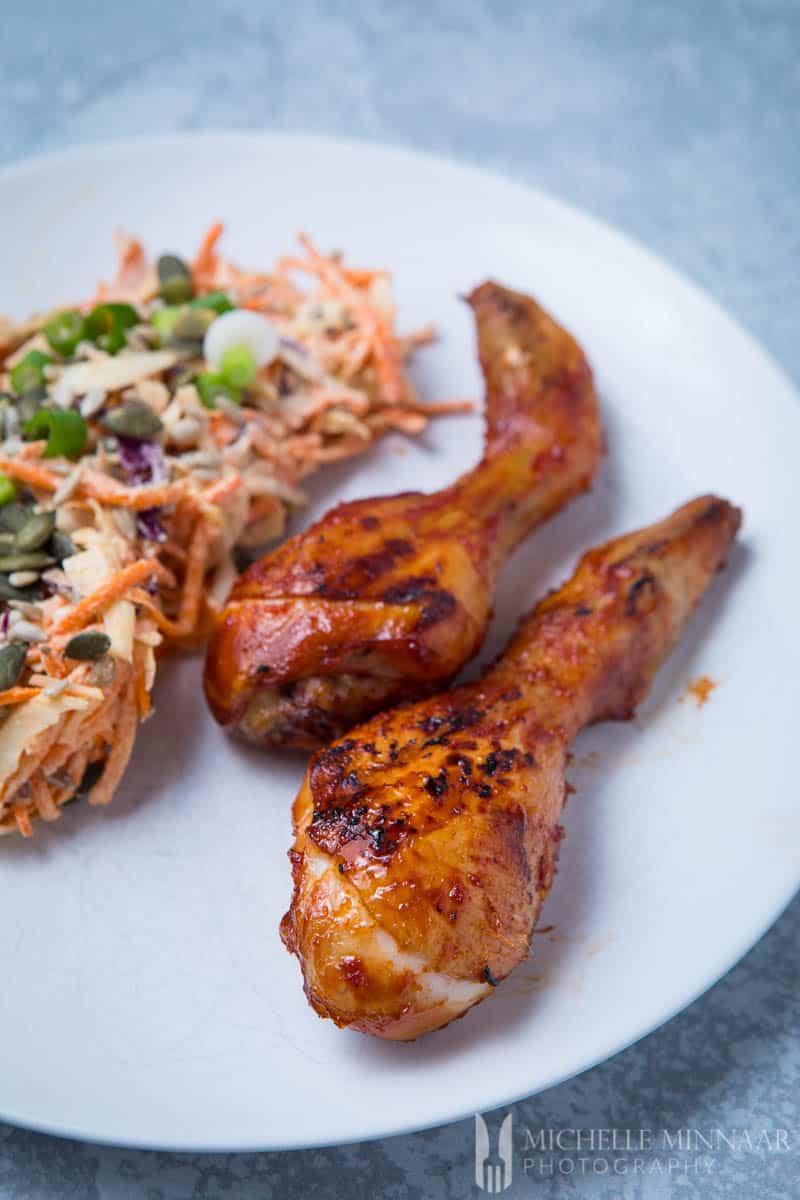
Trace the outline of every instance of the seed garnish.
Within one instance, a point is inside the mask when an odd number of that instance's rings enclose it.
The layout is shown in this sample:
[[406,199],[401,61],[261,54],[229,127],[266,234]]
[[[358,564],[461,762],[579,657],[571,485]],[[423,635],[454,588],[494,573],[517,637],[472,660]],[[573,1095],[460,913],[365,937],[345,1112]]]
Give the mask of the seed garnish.
[[64,649],[65,657],[81,661],[96,661],[109,651],[111,639],[104,633],[94,630],[88,630],[77,634],[68,641]]

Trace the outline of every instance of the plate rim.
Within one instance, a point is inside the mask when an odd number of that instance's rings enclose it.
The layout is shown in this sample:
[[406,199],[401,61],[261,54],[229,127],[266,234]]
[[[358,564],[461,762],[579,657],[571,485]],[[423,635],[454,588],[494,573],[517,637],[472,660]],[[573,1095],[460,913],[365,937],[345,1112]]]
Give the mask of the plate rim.
[[[667,276],[672,283],[691,293],[747,350],[761,370],[770,373],[787,399],[771,395],[769,403],[783,409],[800,428],[800,393],[792,376],[739,318],[731,314],[709,290],[631,234],[584,207],[498,169],[482,167],[471,161],[403,143],[306,131],[212,127],[208,129],[137,135],[79,143],[65,148],[32,154],[0,165],[0,189],[9,182],[47,170],[96,158],[124,156],[127,151],[154,147],[181,147],[213,141],[268,145],[278,143],[339,147],[350,153],[380,153],[406,159],[410,167],[421,162],[513,190],[520,196],[535,196],[538,203],[617,242]],[[476,1111],[470,1107],[437,1120],[409,1121],[359,1135],[335,1139],[299,1137],[292,1139],[227,1142],[122,1139],[61,1122],[39,1122],[0,1110],[0,1120],[19,1128],[98,1145],[159,1151],[202,1153],[243,1153],[288,1151],[350,1145],[439,1128],[467,1119]],[[508,1096],[500,1084],[480,1111],[487,1112],[513,1105],[580,1076],[629,1049],[676,1018],[720,982],[755,948],[785,913],[800,890],[800,876],[755,933],[751,931],[709,971],[709,980],[692,990],[655,1023],[648,1021],[627,1039],[614,1043],[577,1069],[569,1069],[535,1088]]]

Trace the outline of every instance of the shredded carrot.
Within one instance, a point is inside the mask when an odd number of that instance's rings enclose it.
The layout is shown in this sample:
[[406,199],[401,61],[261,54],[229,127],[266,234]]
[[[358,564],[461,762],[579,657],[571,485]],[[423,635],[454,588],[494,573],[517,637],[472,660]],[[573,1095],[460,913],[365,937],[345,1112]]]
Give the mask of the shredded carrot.
[[56,633],[60,635],[75,632],[91,622],[101,610],[120,597],[131,588],[153,576],[172,582],[172,575],[157,560],[148,558],[138,560],[124,568],[89,595],[84,598],[61,619],[56,626]]
[[40,459],[47,445],[46,439],[24,443],[18,452],[19,456],[25,459]]
[[223,447],[227,445],[237,437],[239,430],[235,422],[219,409],[211,413],[209,419],[209,427],[213,438],[218,446]]
[[279,498],[272,494],[266,493],[253,499],[250,506],[250,521],[253,523],[283,507]]
[[225,478],[220,480],[206,489],[203,494],[203,498],[207,503],[214,504],[219,504],[239,489],[242,484],[242,478],[237,472]]
[[33,830],[28,807],[18,803],[14,805],[14,815],[19,831],[23,837],[28,838],[33,837]]
[[392,332],[386,315],[370,306],[349,280],[345,271],[333,260],[322,255],[316,248],[307,234],[301,233],[298,239],[308,255],[308,261],[290,257],[283,259],[278,268],[311,271],[330,289],[331,293],[345,300],[362,327],[367,343],[384,386],[386,403],[397,403],[401,401],[405,391],[402,373],[402,355]]
[[171,637],[182,638],[191,634],[201,603],[207,551],[212,534],[210,521],[203,516],[198,519],[189,549],[183,583],[183,593],[178,618],[174,622],[160,613],[156,619],[160,629]]
[[53,798],[49,788],[44,778],[40,776],[31,782],[31,788],[34,806],[42,820],[51,822],[58,819],[60,815],[60,811]]
[[115,236],[120,258],[120,264],[118,277],[119,283],[129,285],[138,283],[146,267],[146,257],[142,243],[137,239],[121,232]]
[[204,515],[197,520],[188,551],[181,603],[177,619],[168,618],[143,592],[137,590],[133,597],[138,605],[146,610],[156,623],[159,629],[169,637],[175,639],[187,638],[192,634],[203,597],[203,585],[206,567],[208,546],[212,535],[211,523]]
[[135,679],[138,711],[141,720],[145,719],[149,713],[151,708],[151,702],[143,671],[137,671]]
[[128,684],[119,706],[118,721],[115,727],[113,742],[101,777],[90,793],[89,802],[93,805],[104,805],[109,803],[126,767],[132,751],[137,725],[137,708],[135,700],[135,685],[132,679]]
[[432,402],[416,402],[413,410],[429,416],[464,414],[475,412],[475,402],[465,399],[454,399]]
[[224,230],[224,224],[218,219],[210,227],[203,239],[191,266],[193,276],[212,269],[216,255],[215,251],[216,245]]
[[[172,503],[187,491],[187,483],[181,480],[167,484],[127,487],[98,472],[87,469],[83,473],[77,487],[77,491],[108,505],[129,508],[136,512]],[[64,481],[62,477],[27,459],[0,456],[0,471],[15,479],[46,491],[55,492]]]
[[160,507],[172,503],[187,492],[187,481],[179,480],[172,483],[131,487],[120,484],[98,472],[88,469],[83,471],[78,490],[106,505],[130,508],[137,513],[145,509]]
[[116,232],[115,241],[118,257],[118,269],[115,281],[111,285],[100,282],[91,300],[82,306],[85,312],[95,304],[110,300],[139,300],[153,294],[157,288],[157,277],[153,267],[148,262],[142,243],[137,239],[123,232]]
[[41,694],[41,689],[34,687],[29,687],[19,686],[0,691],[0,707],[14,705],[25,702]]
[[[162,420],[161,437],[136,459],[126,445],[106,442],[101,414],[88,405],[89,441],[81,463],[44,459],[47,441],[20,443],[14,454],[0,455],[0,470],[32,493],[39,508],[58,508],[58,527],[87,556],[74,574],[95,571],[94,554],[125,565],[76,603],[69,586],[73,570],[60,559],[52,564],[49,593],[31,618],[47,637],[30,645],[20,686],[0,691],[0,709],[27,702],[65,676],[75,703],[38,736],[0,786],[0,833],[14,825],[29,837],[35,817],[53,820],[90,761],[105,764],[92,802],[109,801],[128,759],[137,723],[150,712],[151,663],[156,629],[164,635],[162,649],[184,648],[207,636],[215,616],[214,588],[232,571],[232,546],[256,546],[283,531],[287,507],[304,503],[298,483],[322,465],[360,453],[388,428],[417,434],[434,414],[467,411],[469,403],[453,400],[437,405],[420,405],[403,369],[413,349],[434,336],[429,327],[404,336],[395,331],[386,270],[348,266],[340,254],[323,255],[304,233],[296,256],[283,259],[268,273],[243,269],[221,255],[222,221],[215,221],[205,233],[190,266],[196,295],[224,291],[236,306],[266,314],[280,337],[280,354],[262,367],[239,408],[223,402],[208,412],[197,395],[169,365],[135,386],[137,394]],[[133,659],[114,658],[115,673],[74,666],[62,653],[69,637],[101,620],[105,610],[123,598],[136,604]],[[112,282],[99,284],[94,299],[78,304],[83,313],[100,300],[126,301],[138,307],[141,326],[150,324],[150,302],[158,293],[157,269],[138,239],[122,234],[117,237],[119,268]],[[45,316],[0,332],[0,360],[25,354],[27,342],[40,337]],[[146,328],[132,329],[129,350],[145,355],[155,344]],[[98,360],[98,380],[106,373],[102,355],[78,348],[77,361]],[[102,388],[113,405],[128,398],[128,388]],[[55,386],[71,365],[57,362],[47,380]],[[159,589],[143,587],[148,579],[158,580]]]
[[56,491],[63,480],[59,476],[43,467],[23,459],[0,456],[0,471],[15,479],[46,491]]

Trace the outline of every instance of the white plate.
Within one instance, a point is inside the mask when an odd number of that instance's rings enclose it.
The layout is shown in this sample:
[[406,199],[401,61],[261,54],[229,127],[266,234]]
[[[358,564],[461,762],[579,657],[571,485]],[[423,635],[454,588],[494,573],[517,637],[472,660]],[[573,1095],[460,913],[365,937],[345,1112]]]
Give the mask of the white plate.
[[[109,811],[74,808],[32,840],[4,839],[0,845],[0,886],[5,919],[0,926],[0,1114],[15,1122],[65,1134],[146,1146],[221,1149],[296,1147],[368,1138],[438,1123],[537,1091],[604,1059],[665,1021],[718,979],[776,918],[800,882],[800,813],[796,793],[798,643],[797,464],[800,412],[789,383],[758,347],[705,296],[639,247],[592,219],[538,193],[458,165],[392,149],[306,137],[221,135],[143,141],[89,149],[11,168],[0,174],[0,215],[5,231],[0,307],[19,313],[86,294],[112,269],[111,234],[117,225],[142,235],[151,248],[190,252],[212,217],[227,219],[226,251],[246,264],[269,264],[305,228],[325,247],[345,247],[356,263],[392,266],[403,327],[435,319],[442,341],[419,357],[416,376],[428,397],[480,395],[470,316],[457,296],[488,274],[537,295],[581,340],[597,372],[610,450],[596,489],[529,541],[507,570],[485,658],[505,640],[519,612],[568,571],[581,549],[607,535],[651,521],[698,492],[714,489],[745,506],[744,538],[634,724],[598,727],[579,740],[560,868],[531,959],[466,1019],[413,1045],[380,1044],[317,1019],[302,997],[298,967],[278,942],[278,922],[288,900],[289,808],[304,762],[246,751],[228,742],[203,710],[198,659],[163,666],[156,693],[157,716],[143,729],[128,776]],[[477,457],[481,428],[478,417],[443,420],[401,454],[390,444],[319,482],[317,511],[336,498],[443,484]],[[704,672],[719,683],[704,710],[681,698],[688,680]]]

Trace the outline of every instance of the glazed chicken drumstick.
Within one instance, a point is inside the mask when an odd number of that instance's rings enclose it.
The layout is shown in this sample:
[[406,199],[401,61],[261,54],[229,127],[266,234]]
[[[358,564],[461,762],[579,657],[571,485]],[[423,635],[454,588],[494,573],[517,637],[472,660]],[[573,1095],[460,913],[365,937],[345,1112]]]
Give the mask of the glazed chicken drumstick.
[[583,726],[599,720],[628,718],[647,692],[652,679],[725,556],[740,524],[740,512],[723,500],[708,496],[692,501],[662,522],[587,552],[570,581],[542,601],[524,621],[502,657],[480,682],[379,715],[313,757],[295,806],[294,895],[281,927],[284,942],[300,959],[307,997],[321,1016],[383,1038],[407,1040],[444,1025],[483,999],[527,955],[532,931],[553,879],[561,832],[558,822],[566,794],[564,774],[569,744]]
[[496,578],[504,558],[527,533],[592,483],[602,452],[602,435],[591,371],[578,344],[531,299],[487,281],[468,297],[476,320],[480,359],[487,387],[485,452],[480,464],[449,487],[432,495],[410,493],[340,505],[306,532],[291,539],[249,569],[236,584],[211,639],[205,673],[206,696],[217,720],[255,743],[309,747],[328,741],[379,709],[429,693],[445,685],[479,649],[489,621]]

